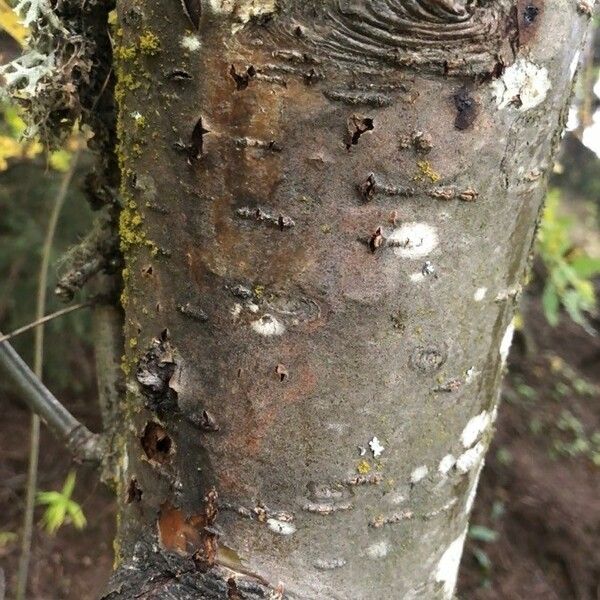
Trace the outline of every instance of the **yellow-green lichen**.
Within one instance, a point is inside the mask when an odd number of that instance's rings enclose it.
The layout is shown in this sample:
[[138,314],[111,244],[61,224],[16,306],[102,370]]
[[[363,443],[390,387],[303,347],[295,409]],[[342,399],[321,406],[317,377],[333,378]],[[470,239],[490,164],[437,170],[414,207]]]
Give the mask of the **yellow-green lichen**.
[[148,248],[153,256],[157,256],[158,250],[157,245],[149,239],[142,227],[143,221],[143,217],[139,212],[135,200],[129,200],[125,205],[121,211],[119,219],[120,245],[122,253],[126,254],[134,248],[139,247],[144,247]]
[[131,365],[126,355],[122,355],[121,360],[121,369],[123,373],[127,376],[129,376],[132,370]]
[[431,182],[435,183],[441,179],[441,175],[435,171],[429,161],[423,160],[417,162],[417,166],[419,170],[419,174],[414,177],[415,180],[421,180],[424,178],[428,178]]
[[115,58],[118,60],[127,61],[135,59],[137,54],[137,50],[136,46],[132,45],[124,45],[118,46],[115,50]]
[[146,31],[139,37],[139,47],[140,51],[143,55],[150,56],[154,56],[159,53],[160,53],[161,49],[160,41],[157,35],[150,31]]
[[362,475],[366,475],[367,474],[371,471],[371,467],[369,463],[365,460],[362,460],[358,463],[357,468],[357,472]]
[[138,113],[135,113],[133,118],[134,120],[135,127],[138,129],[142,129],[146,128],[148,124],[147,121],[146,117]]

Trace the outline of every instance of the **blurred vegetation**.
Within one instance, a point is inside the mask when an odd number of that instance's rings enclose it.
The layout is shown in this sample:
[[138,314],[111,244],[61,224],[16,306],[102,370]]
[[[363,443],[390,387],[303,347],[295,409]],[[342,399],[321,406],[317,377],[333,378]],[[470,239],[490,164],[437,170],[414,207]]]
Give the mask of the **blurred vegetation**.
[[[0,105],[0,240],[0,330],[8,332],[33,320],[37,279],[41,251],[52,202],[58,191],[64,171],[68,168],[70,155],[76,148],[77,138],[73,138],[64,150],[47,154],[39,143],[22,141],[21,137],[24,125],[15,108],[7,105]],[[93,380],[93,367],[91,362],[90,315],[83,309],[47,324],[45,370],[45,376],[50,387],[56,391],[70,391],[74,394],[83,393]],[[51,258],[51,264],[55,265],[68,248],[79,241],[91,227],[92,215],[80,187],[83,176],[89,168],[89,159],[84,155],[65,204]],[[14,345],[29,363],[32,357],[32,332],[15,338]],[[64,307],[53,295],[57,277],[51,276],[49,281],[47,313]]]
[[596,296],[592,278],[600,273],[600,258],[591,257],[582,249],[575,246],[571,234],[573,226],[573,219],[561,213],[561,196],[559,190],[553,189],[548,194],[537,242],[539,255],[545,267],[546,275],[542,300],[544,313],[550,325],[555,326],[559,323],[561,306],[565,309],[571,319],[593,334],[594,330],[587,317],[596,311]]

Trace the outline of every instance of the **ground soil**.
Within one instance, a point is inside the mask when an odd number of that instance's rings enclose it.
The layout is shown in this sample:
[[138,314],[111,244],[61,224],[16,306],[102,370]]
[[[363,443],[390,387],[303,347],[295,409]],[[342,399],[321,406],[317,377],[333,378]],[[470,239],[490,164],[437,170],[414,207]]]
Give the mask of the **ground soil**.
[[[591,337],[565,317],[555,330],[545,323],[536,295],[524,297],[523,311],[526,330],[517,335],[512,354],[495,439],[488,457],[472,519],[474,525],[487,527],[495,541],[468,540],[460,576],[459,597],[463,600],[600,600],[600,469],[592,463],[591,449],[577,450],[571,458],[556,450],[578,438],[589,440],[594,431],[600,431],[600,404],[595,386],[600,385],[600,339]],[[98,594],[112,567],[112,538],[115,527],[111,496],[91,472],[79,469],[75,496],[88,516],[88,526],[81,532],[65,525],[54,537],[36,527],[28,598],[44,600],[90,600]],[[4,433],[0,438],[0,481],[0,532],[20,532],[27,456],[29,415],[14,399],[2,400]],[[62,448],[44,431],[40,469],[42,489],[60,489],[71,462]],[[18,540],[0,544],[0,563],[4,571],[10,599],[19,550]],[[70,401],[70,407],[86,424],[98,424],[93,402]],[[584,432],[577,434],[559,429],[567,410],[582,424]]]

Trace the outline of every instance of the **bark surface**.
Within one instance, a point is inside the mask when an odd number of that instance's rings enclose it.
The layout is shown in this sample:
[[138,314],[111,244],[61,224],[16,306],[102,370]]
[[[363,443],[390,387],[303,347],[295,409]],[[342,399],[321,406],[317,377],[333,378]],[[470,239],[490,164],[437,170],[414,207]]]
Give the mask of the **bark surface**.
[[572,0],[467,2],[446,0],[203,0],[120,0],[116,56],[119,84],[122,193],[121,238],[126,261],[124,292],[127,396],[122,403],[118,446],[120,518],[116,572],[105,598],[135,598],[451,599],[469,515],[495,418],[501,374],[510,343],[512,313],[524,277],[553,151],[563,126],[567,102],[588,16]]

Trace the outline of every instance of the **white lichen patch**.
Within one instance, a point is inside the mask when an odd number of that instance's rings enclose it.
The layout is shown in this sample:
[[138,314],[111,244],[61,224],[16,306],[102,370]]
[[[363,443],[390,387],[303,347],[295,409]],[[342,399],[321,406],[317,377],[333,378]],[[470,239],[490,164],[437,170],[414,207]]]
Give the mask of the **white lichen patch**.
[[476,302],[480,302],[484,300],[486,296],[488,291],[486,287],[479,287],[475,292],[473,297]]
[[461,441],[464,447],[467,448],[471,447],[479,438],[482,434],[490,425],[492,421],[491,415],[486,411],[484,411],[479,414],[471,418],[461,433]]
[[253,19],[264,17],[274,13],[277,8],[277,0],[209,0],[210,7],[214,13],[222,15],[227,15],[234,18],[238,23],[232,28],[234,33]]
[[406,223],[392,231],[388,238],[388,245],[393,247],[396,255],[403,258],[410,258],[415,259],[424,257],[430,254],[437,247],[439,242],[436,228],[426,223],[416,223]]
[[425,278],[425,275],[421,272],[417,272],[410,275],[410,280],[414,283],[418,283],[422,282]]
[[407,494],[400,491],[392,491],[385,495],[385,498],[388,503],[394,506],[400,505],[406,502],[407,498]]
[[479,374],[479,373],[474,366],[468,369],[465,373],[465,384],[471,384],[476,378]]
[[15,6],[13,10],[22,17],[22,23],[27,27],[35,23],[40,23],[45,19],[49,21],[54,27],[61,28],[60,22],[57,16],[54,12],[50,3],[48,0],[20,0]]
[[414,469],[411,474],[410,478],[411,484],[415,484],[423,480],[428,475],[429,471],[428,467],[425,464]]
[[513,65],[505,69],[503,75],[491,84],[498,108],[503,109],[512,105],[521,111],[526,111],[539,105],[544,101],[551,86],[548,70],[520,57]]
[[369,446],[372,452],[374,457],[376,458],[380,457],[383,452],[385,448],[381,443],[377,437],[373,437],[371,441],[369,441]]
[[449,546],[440,559],[436,568],[435,575],[435,580],[443,585],[444,600],[452,600],[457,579],[459,567],[467,531],[466,530],[455,540]]
[[234,321],[238,319],[240,316],[242,312],[243,308],[241,304],[237,303],[232,307],[230,311],[231,317],[232,315]]
[[458,457],[456,464],[456,470],[462,474],[466,474],[474,468],[479,465],[485,453],[485,446],[482,442],[478,442],[474,447],[466,451]]
[[503,367],[506,364],[513,339],[515,329],[514,322],[511,322],[507,328],[501,342],[499,350],[500,355]]
[[274,532],[283,535],[290,535],[294,534],[297,530],[296,526],[292,523],[286,521],[282,521],[274,518],[269,518],[266,523],[269,528]]
[[285,325],[273,316],[274,315],[266,314],[259,319],[251,323],[252,329],[257,333],[266,337],[283,335],[285,332]]
[[439,464],[438,469],[439,473],[445,476],[449,473],[456,463],[456,458],[452,454],[448,454],[442,458]]
[[391,548],[390,543],[385,540],[378,542],[373,544],[368,547],[366,551],[368,556],[373,559],[378,559],[385,558],[388,554]]
[[520,284],[515,286],[499,291],[495,299],[497,303],[506,301],[511,300],[516,300],[520,295],[522,291],[522,287]]
[[201,47],[201,43],[197,36],[192,34],[188,34],[180,37],[180,47],[184,50],[190,52],[195,52],[199,51]]

